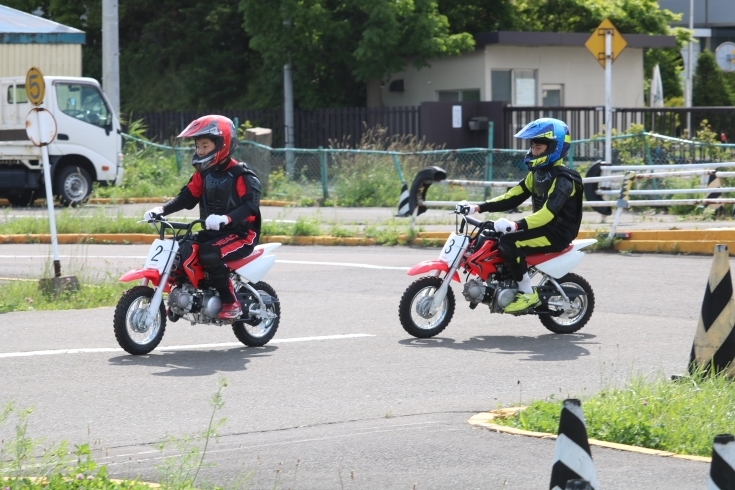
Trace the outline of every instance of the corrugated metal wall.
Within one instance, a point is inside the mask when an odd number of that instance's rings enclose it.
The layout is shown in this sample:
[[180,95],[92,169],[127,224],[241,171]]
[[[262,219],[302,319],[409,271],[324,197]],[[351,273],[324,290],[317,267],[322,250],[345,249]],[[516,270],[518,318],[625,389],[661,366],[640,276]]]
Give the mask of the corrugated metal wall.
[[29,68],[36,65],[44,75],[63,76],[82,76],[82,46],[78,44],[0,44],[0,77],[19,76],[25,76]]

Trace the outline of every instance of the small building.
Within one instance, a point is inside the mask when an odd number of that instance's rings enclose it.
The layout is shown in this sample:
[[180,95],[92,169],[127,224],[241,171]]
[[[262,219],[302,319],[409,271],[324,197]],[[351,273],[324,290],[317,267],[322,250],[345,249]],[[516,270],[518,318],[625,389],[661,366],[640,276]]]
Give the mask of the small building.
[[[475,35],[476,50],[458,55],[429,60],[430,67],[419,69],[411,67],[393,75],[382,89],[382,101],[385,106],[415,106],[428,101],[464,102],[481,101],[501,101],[513,106],[601,106],[605,104],[605,88],[604,69],[584,45],[591,34],[582,33],[522,32],[500,31]],[[674,36],[655,36],[635,34],[624,34],[627,46],[614,62],[612,103],[614,107],[644,107],[643,51],[649,48],[672,48],[676,46]]]
[[38,67],[44,75],[82,77],[82,46],[85,42],[85,32],[40,17],[0,5],[0,77],[24,76],[32,66]]

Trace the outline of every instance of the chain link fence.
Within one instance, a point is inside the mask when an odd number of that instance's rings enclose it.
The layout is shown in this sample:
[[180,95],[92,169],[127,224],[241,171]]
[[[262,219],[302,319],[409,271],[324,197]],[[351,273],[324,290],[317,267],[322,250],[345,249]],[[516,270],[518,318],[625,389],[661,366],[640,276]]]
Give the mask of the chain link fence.
[[[296,149],[272,148],[247,140],[241,142],[234,157],[249,164],[260,177],[265,198],[289,201],[304,205],[318,204],[355,207],[362,206],[397,206],[402,184],[410,186],[415,175],[424,167],[439,166],[447,172],[448,179],[484,181],[518,181],[526,175],[527,169],[523,162],[526,152],[522,150],[472,148],[453,150],[405,151],[386,151],[336,148]],[[640,133],[613,136],[613,165],[643,165],[735,161],[735,145],[711,144],[662,136],[650,133]],[[176,162],[179,173],[186,177],[192,172],[189,163],[192,148],[164,146],[124,134],[129,144],[125,148],[156,161]],[[604,158],[604,138],[585,140],[573,141],[567,160],[567,165],[584,173],[591,164]],[[480,200],[490,197],[489,193],[502,191],[469,186],[442,185],[429,187],[427,200],[446,201],[466,199]]]
[[[520,180],[527,172],[523,163],[524,151],[473,149],[407,152],[345,149],[274,149],[245,140],[238,150],[236,158],[249,163],[259,175],[268,175],[267,181],[262,179],[268,197],[305,203],[314,202],[344,206],[397,206],[402,182],[410,186],[414,176],[422,169],[429,166],[442,167],[452,179],[480,180],[499,179]],[[436,186],[429,189],[435,199],[478,198],[484,194],[484,190]]]

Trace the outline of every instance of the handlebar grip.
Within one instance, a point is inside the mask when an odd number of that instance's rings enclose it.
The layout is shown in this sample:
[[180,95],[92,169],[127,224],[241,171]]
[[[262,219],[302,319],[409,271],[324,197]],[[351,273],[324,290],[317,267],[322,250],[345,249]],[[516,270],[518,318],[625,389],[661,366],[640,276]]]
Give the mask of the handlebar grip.
[[468,216],[465,216],[465,220],[470,224],[476,227],[481,225],[483,221],[477,220]]

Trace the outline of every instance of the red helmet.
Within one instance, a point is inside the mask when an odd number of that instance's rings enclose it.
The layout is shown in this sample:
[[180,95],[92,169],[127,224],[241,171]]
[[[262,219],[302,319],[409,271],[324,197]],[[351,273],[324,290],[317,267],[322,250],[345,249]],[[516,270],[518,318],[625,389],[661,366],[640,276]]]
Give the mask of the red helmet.
[[206,137],[212,139],[215,143],[215,149],[211,152],[202,156],[198,156],[195,152],[192,158],[192,163],[199,172],[202,172],[209,168],[219,164],[228,160],[238,145],[237,134],[234,124],[229,118],[218,115],[207,115],[199,118],[191,122],[178,136],[180,138],[191,138],[196,139],[202,137]]

